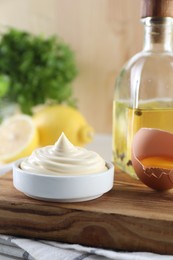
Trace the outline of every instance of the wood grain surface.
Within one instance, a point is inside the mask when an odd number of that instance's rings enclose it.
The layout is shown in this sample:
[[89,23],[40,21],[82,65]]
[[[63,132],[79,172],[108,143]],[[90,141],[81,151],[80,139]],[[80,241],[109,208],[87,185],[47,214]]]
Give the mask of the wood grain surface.
[[86,202],[74,203],[59,203],[38,201],[27,197],[23,194],[15,189],[12,184],[12,174],[10,173],[0,178],[0,233],[25,237],[59,241],[70,243],[78,243],[84,245],[112,249],[116,249],[132,251],[147,251],[168,254],[173,254],[173,209],[172,205],[173,197],[173,192],[156,192],[146,187],[141,183],[122,173],[115,174],[115,184],[112,190],[98,199]]

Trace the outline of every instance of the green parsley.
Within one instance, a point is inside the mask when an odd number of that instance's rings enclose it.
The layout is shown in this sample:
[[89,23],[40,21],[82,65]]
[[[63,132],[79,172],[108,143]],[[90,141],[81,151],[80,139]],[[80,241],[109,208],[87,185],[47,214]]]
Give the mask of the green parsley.
[[18,103],[23,113],[32,114],[32,108],[37,105],[42,104],[48,101],[53,101],[59,103],[66,103],[70,105],[75,105],[71,83],[77,75],[77,67],[76,67],[74,54],[70,47],[59,38],[57,36],[53,36],[46,38],[15,29],[9,29],[6,33],[2,34],[0,41],[0,100],[8,99],[8,101]]

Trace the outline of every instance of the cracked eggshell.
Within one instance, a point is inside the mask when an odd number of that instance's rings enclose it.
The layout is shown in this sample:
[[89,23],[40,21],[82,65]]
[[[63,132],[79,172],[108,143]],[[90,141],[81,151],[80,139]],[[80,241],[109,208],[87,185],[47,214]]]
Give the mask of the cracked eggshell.
[[142,159],[147,157],[158,156],[173,157],[173,135],[169,132],[163,131],[158,129],[150,128],[141,128],[134,136],[132,144],[132,163],[135,171],[140,180],[145,184],[151,188],[157,190],[162,190],[160,191],[167,190],[173,188],[173,169],[167,169],[152,167],[145,167],[141,162]]

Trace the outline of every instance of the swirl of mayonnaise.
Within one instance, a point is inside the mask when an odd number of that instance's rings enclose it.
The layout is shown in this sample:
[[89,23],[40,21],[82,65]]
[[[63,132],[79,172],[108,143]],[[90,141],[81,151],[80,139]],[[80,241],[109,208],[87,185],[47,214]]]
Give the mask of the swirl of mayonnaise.
[[34,150],[31,156],[23,160],[20,166],[22,170],[26,170],[26,171],[38,174],[42,174],[59,176],[64,175],[79,175],[97,173],[104,172],[107,168],[105,162],[100,155],[93,151],[90,151],[81,147],[74,146],[67,138],[63,132],[62,134],[56,143],[52,146],[48,146]]

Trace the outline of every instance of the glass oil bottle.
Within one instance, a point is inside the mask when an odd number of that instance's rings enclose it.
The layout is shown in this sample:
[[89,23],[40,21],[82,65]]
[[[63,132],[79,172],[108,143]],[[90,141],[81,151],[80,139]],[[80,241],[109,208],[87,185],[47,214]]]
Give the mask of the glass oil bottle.
[[141,128],[145,127],[150,128],[156,128],[168,131],[173,133],[173,1],[157,0],[143,0],[141,20],[144,25],[144,45],[142,51],[138,53],[129,60],[122,69],[116,81],[115,92],[113,106],[113,157],[115,164],[115,169],[118,168],[134,177],[136,177],[131,161],[131,147],[134,134]]

